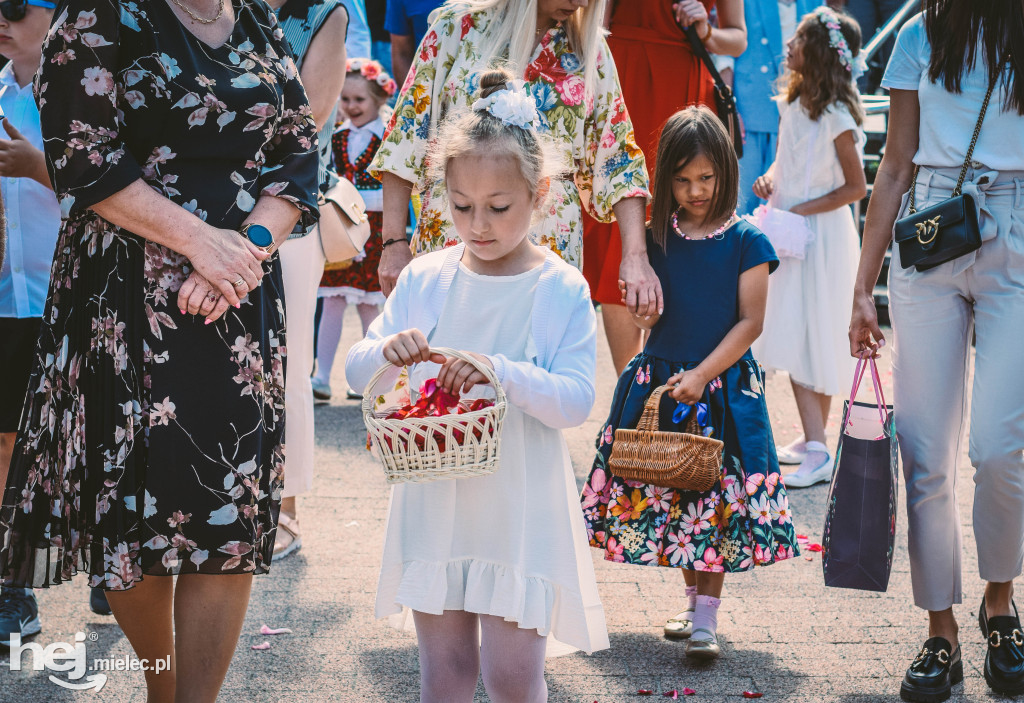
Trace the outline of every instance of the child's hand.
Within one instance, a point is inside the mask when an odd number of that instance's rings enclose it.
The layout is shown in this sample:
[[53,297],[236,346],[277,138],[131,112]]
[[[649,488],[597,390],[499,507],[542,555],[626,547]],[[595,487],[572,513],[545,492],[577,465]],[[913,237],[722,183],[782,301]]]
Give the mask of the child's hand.
[[446,362],[446,357],[440,354],[431,354],[426,337],[420,330],[413,328],[398,333],[389,338],[383,348],[383,353],[387,361],[399,367],[421,362],[432,361],[440,364]]
[[757,178],[753,185],[753,191],[759,198],[767,200],[774,190],[774,185],[772,176],[768,173]]
[[668,392],[672,398],[684,404],[691,405],[701,401],[705,393],[707,382],[703,377],[694,370],[689,370],[668,378],[667,384],[675,387]]
[[[467,361],[453,357],[445,359],[437,378],[437,384],[451,394],[459,394],[468,392],[477,384],[489,384],[489,379],[473,365]],[[467,352],[485,365],[493,369],[493,365],[487,357],[478,353]]]

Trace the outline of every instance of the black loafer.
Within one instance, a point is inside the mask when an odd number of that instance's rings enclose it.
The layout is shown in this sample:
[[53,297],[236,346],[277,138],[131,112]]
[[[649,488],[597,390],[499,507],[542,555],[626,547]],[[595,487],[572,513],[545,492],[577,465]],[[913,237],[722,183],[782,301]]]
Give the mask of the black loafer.
[[91,610],[95,613],[101,615],[111,615],[112,612],[109,605],[103,588],[92,587],[90,591],[89,605]]
[[906,672],[901,688],[900,695],[903,700],[915,703],[937,703],[947,700],[951,694],[951,686],[963,681],[963,668],[959,645],[955,652],[951,652],[952,647],[949,641],[941,637],[932,637],[925,642],[922,649]]
[[1024,693],[1024,635],[1015,604],[1013,616],[987,616],[984,597],[979,610],[979,623],[983,634],[987,640],[987,651],[984,667],[984,674],[987,683],[992,690],[1002,695],[1015,696]]

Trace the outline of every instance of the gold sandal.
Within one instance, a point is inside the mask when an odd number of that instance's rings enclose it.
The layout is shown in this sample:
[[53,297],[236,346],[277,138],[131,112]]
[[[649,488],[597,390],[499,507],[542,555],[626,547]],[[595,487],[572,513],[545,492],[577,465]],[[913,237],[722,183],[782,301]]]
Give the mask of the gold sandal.
[[[290,516],[282,510],[279,515],[278,528],[274,549],[272,557],[272,561],[277,561],[299,550],[302,547],[301,536],[297,519]],[[282,534],[282,530],[289,538],[288,542],[282,545],[280,538]]]
[[676,640],[683,640],[691,637],[692,627],[692,617],[695,609],[687,608],[667,621],[664,627],[664,635],[667,639]]

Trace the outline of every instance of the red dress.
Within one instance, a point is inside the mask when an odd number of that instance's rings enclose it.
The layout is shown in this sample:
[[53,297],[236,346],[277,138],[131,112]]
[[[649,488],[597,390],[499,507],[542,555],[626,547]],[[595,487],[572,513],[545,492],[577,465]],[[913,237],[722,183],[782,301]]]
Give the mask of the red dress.
[[[672,114],[690,105],[701,104],[714,108],[714,84],[708,72],[691,50],[685,35],[676,23],[670,0],[644,0],[640,2],[617,2],[612,16],[608,41],[619,75],[624,99],[632,121],[638,145],[644,152],[653,187],[653,174],[658,141],[662,126]],[[583,272],[590,286],[592,299],[599,303],[620,304],[618,284],[621,256],[621,241],[617,223],[603,224],[584,215],[584,253]],[[710,12],[716,0],[700,0]]]
[[[347,268],[324,270],[320,284],[320,288],[351,288],[364,292],[381,292],[378,270],[382,247],[381,235],[382,225],[382,212],[369,210],[366,214],[371,228],[371,235],[364,248],[364,254],[362,258],[357,257]],[[348,129],[339,129],[332,135],[332,146],[336,169],[340,175],[350,181],[360,190],[377,190],[383,185],[368,173],[367,169],[381,143],[381,139],[373,134],[367,147],[354,164],[350,163],[348,152]]]

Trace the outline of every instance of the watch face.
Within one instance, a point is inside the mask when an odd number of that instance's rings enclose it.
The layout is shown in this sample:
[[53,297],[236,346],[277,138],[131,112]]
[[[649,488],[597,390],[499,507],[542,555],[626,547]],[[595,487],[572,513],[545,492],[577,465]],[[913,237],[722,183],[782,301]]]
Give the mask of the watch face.
[[252,243],[259,247],[265,248],[270,246],[273,242],[273,236],[270,230],[265,226],[258,224],[250,224],[246,230],[246,236]]

